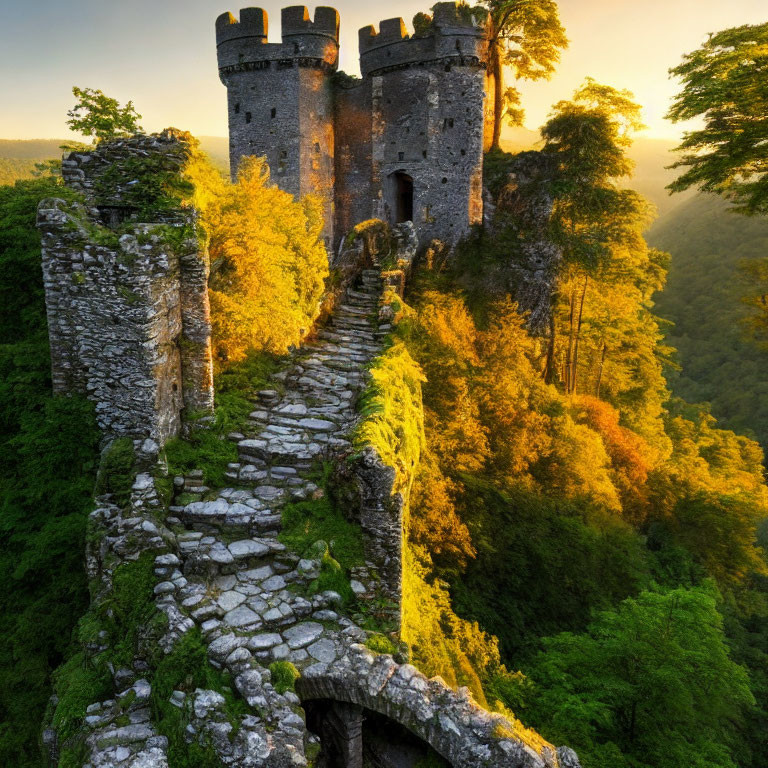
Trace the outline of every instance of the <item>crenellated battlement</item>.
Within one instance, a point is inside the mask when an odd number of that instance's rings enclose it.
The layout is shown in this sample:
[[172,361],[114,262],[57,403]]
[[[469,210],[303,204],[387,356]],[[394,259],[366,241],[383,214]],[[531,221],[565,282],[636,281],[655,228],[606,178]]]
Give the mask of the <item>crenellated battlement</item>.
[[380,22],[378,33],[373,25],[362,28],[359,33],[359,44],[362,76],[431,63],[453,63],[461,65],[484,66],[484,56],[487,44],[485,26],[480,18],[463,12],[454,1],[436,4],[434,9],[433,24],[430,33],[422,36],[410,35],[402,18],[388,19]]
[[338,11],[331,7],[317,7],[313,22],[306,6],[292,6],[282,10],[282,33],[283,41],[286,42],[286,38],[307,35],[317,35],[327,37],[338,43],[339,39],[340,19]]
[[247,8],[241,10],[240,21],[230,12],[223,13],[216,19],[216,36],[218,45],[234,40],[243,39],[250,39],[255,43],[266,43],[268,35],[268,14],[265,10],[258,8]]
[[229,74],[295,64],[299,66],[335,70],[338,63],[339,39],[339,14],[335,9],[328,7],[318,7],[313,21],[306,6],[292,6],[282,10],[282,43],[268,43],[269,18],[266,10],[259,8],[246,8],[241,10],[239,20],[229,12],[220,15],[216,22],[216,37],[220,73],[223,79]]

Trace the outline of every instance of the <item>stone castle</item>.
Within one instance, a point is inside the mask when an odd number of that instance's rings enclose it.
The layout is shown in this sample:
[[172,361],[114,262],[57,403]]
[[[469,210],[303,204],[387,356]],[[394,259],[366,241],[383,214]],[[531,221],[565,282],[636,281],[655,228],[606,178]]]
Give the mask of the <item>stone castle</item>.
[[216,19],[216,34],[220,78],[228,90],[231,165],[234,174],[244,155],[266,156],[274,182],[282,189],[297,196],[318,193],[325,202],[326,244],[335,251],[341,239],[358,223],[375,217],[393,225],[412,220],[421,243],[436,239],[453,244],[483,217],[483,151],[488,146],[485,61],[486,33],[480,21],[464,14],[454,2],[437,3],[429,34],[409,36],[402,18],[382,20],[378,33],[372,25],[359,30],[361,80],[337,74],[339,55],[339,14],[334,8],[318,7],[313,21],[304,5],[282,10],[282,43],[268,43],[268,14],[260,8],[242,9],[239,21],[228,12]]

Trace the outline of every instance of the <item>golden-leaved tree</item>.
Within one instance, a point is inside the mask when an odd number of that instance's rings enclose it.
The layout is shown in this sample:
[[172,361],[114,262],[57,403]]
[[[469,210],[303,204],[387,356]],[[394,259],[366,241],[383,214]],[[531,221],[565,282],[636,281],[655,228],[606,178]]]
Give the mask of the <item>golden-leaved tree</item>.
[[282,353],[300,342],[318,315],[328,270],[328,257],[321,238],[323,223],[320,201],[310,196],[296,202],[291,195],[270,184],[269,170],[264,159],[252,157],[243,160],[236,183],[230,183],[200,157],[192,160],[188,172],[196,188],[194,203],[201,212],[203,225],[208,235],[211,260],[210,292],[214,353],[218,363],[241,361],[251,349]]

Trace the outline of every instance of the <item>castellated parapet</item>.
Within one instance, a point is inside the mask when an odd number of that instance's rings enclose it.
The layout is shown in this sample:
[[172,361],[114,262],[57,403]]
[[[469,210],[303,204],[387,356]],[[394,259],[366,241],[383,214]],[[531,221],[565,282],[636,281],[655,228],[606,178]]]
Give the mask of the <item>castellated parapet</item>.
[[156,136],[147,136],[101,145],[92,152],[73,152],[62,161],[65,185],[80,194],[81,202],[73,203],[58,199],[43,200],[38,211],[38,227],[42,233],[44,278],[51,352],[54,391],[59,394],[84,394],[96,404],[98,423],[108,439],[122,436],[155,441],[159,446],[180,432],[184,412],[198,414],[213,410],[212,360],[207,282],[209,269],[205,245],[198,236],[195,210],[160,206],[150,222],[140,221],[142,212],[136,209],[133,191],[143,185],[134,177],[140,167],[150,164],[153,172],[180,177],[191,148],[182,135],[170,131]]
[[362,80],[333,78],[338,62],[338,13],[330,8],[318,8],[313,21],[303,5],[283,10],[283,42],[278,44],[268,43],[268,16],[262,9],[242,9],[239,22],[227,12],[216,23],[220,76],[228,89],[231,161],[233,173],[245,155],[266,156],[276,184],[293,195],[320,194],[326,202],[326,241],[336,249],[345,234],[359,222],[375,217],[394,224],[412,220],[421,243],[438,238],[452,244],[466,234],[471,225],[482,223],[482,177],[485,122],[487,32],[480,21],[458,8],[456,2],[437,3],[429,34],[411,37],[402,18],[389,19],[359,32]]

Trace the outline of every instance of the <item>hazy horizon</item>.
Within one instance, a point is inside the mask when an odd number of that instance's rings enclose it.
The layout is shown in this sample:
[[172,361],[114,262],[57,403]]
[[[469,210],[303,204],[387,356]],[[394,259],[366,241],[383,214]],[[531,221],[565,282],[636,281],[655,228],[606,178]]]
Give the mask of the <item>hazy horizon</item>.
[[[0,114],[0,139],[72,139],[66,125],[66,111],[73,105],[72,86],[99,88],[123,102],[133,100],[147,130],[154,131],[172,125],[202,136],[227,136],[226,93],[217,76],[214,19],[227,9],[238,15],[239,9],[225,0],[165,0],[160,9],[148,0],[135,0],[130,4],[106,3],[101,0],[32,0],[23,4],[0,0],[0,88],[5,104],[14,106]],[[560,0],[561,17],[571,43],[551,82],[519,84],[527,114],[526,126],[534,130],[544,122],[552,104],[569,96],[586,76],[632,92],[644,108],[647,138],[677,139],[683,129],[662,119],[678,87],[666,74],[686,52],[698,47],[708,34],[727,27],[768,21],[764,0],[732,0],[727,6],[719,0],[649,0],[642,4],[629,0]],[[357,29],[400,14],[408,24],[415,13],[431,4],[400,0],[379,4],[342,1],[335,3],[341,14],[341,69],[357,73]],[[270,13],[270,41],[280,40],[280,8],[290,3],[261,2]]]

